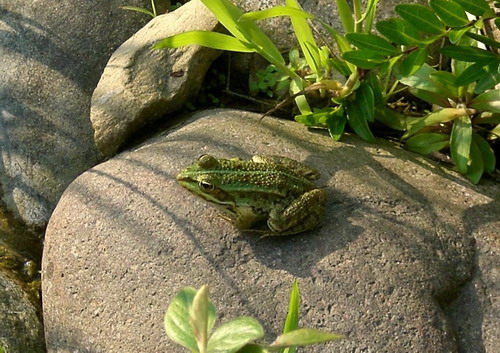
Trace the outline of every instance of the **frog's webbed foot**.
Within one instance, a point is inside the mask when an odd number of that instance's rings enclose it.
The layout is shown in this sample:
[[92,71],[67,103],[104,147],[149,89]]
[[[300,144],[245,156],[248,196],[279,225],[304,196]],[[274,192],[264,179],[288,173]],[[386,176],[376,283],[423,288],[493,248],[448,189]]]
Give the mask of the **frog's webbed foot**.
[[319,224],[325,209],[327,194],[325,189],[314,189],[305,193],[293,201],[289,206],[284,209],[277,209],[270,212],[268,222],[269,229],[276,235],[287,235],[299,233],[314,228]]

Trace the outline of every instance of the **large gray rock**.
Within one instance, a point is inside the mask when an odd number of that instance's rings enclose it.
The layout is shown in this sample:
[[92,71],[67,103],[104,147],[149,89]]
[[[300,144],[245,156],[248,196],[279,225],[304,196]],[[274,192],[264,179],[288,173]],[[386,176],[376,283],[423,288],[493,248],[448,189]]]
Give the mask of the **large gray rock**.
[[220,53],[212,49],[191,45],[176,49],[152,50],[151,46],[159,40],[172,35],[192,30],[212,31],[219,27],[216,19],[199,0],[193,0],[175,11],[155,18],[122,45],[111,57],[92,96],[91,120],[95,133],[95,139],[98,149],[107,156],[113,156],[125,141],[147,124],[179,109],[192,97],[196,94],[202,84],[203,78],[211,63]]
[[[371,145],[347,136],[343,143],[333,142],[326,133],[309,131],[296,123],[268,118],[259,123],[258,115],[238,111],[220,110],[199,113],[187,125],[136,150],[121,155],[84,173],[66,190],[48,225],[42,268],[45,329],[49,352],[184,352],[164,336],[163,321],[164,311],[176,292],[184,286],[198,287],[207,282],[223,322],[239,315],[251,315],[265,324],[268,340],[279,333],[287,307],[286,301],[292,280],[297,277],[303,290],[301,325],[347,334],[349,339],[307,350],[313,352],[337,351],[348,352],[468,352],[473,345],[486,344],[482,337],[472,336],[466,345],[454,335],[449,305],[469,280],[474,269],[474,238],[483,223],[488,222],[498,229],[498,216],[487,215],[492,209],[483,207],[499,197],[498,185],[472,186],[459,175],[442,169],[438,164],[388,144]],[[321,171],[320,185],[325,186],[330,196],[322,228],[295,236],[260,239],[253,234],[241,233],[217,215],[217,211],[176,184],[175,173],[205,152],[219,156],[247,158],[255,154],[281,154],[303,161]],[[490,298],[499,292],[471,288],[475,296]],[[471,321],[475,330],[492,321]],[[476,302],[475,308],[465,312],[474,314],[482,311]]]
[[0,352],[11,353],[41,353],[45,352],[45,346],[43,330],[43,326],[39,316],[41,309],[36,307],[22,288],[21,284],[10,275],[0,266]]
[[113,51],[138,28],[149,20],[147,16],[119,9],[120,5],[150,6],[150,0],[73,1],[69,0],[53,1],[26,1],[0,0],[0,108],[0,198],[16,216],[32,226],[44,226],[64,189],[79,174],[97,163],[101,159],[93,140],[93,133],[89,119],[90,98],[105,65]]

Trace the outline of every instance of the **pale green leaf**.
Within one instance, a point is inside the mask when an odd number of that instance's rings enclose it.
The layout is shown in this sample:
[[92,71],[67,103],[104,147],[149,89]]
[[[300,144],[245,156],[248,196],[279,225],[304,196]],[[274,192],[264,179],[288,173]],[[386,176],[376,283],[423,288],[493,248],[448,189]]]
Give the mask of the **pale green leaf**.
[[415,119],[408,123],[408,129],[402,138],[406,139],[420,130],[425,127],[454,120],[455,119],[461,116],[470,115],[474,112],[473,110],[464,108],[444,108],[436,112],[431,113],[424,117]]
[[190,320],[200,351],[203,351],[206,347],[209,334],[215,321],[215,309],[208,297],[208,290],[206,284],[199,289],[194,298],[190,311]]
[[314,329],[301,328],[281,335],[272,343],[270,347],[278,347],[301,346],[305,346],[320,343],[336,340],[339,340],[345,338],[343,335],[321,331]]
[[316,17],[311,14],[306,12],[301,9],[288,6],[275,6],[264,10],[249,12],[242,15],[239,20],[240,22],[248,20],[254,21],[258,21],[270,18],[282,16],[286,16],[302,18],[307,19],[313,19]]
[[262,327],[258,321],[250,317],[239,317],[218,327],[213,333],[209,339],[207,353],[232,353],[237,351],[244,346],[244,345],[260,338],[265,334]]
[[255,52],[256,50],[251,44],[242,42],[236,38],[225,34],[207,31],[190,31],[182,33],[169,37],[165,38],[155,43],[151,48],[154,49],[177,48],[188,45],[199,45],[215,49],[239,52]]
[[400,62],[399,68],[399,72],[404,76],[408,76],[413,74],[423,66],[428,56],[427,48],[419,48],[411,53],[405,58]]
[[345,0],[336,0],[337,9],[337,13],[338,13],[345,32],[345,33],[349,33],[354,32],[354,21],[351,9],[349,6],[348,2]]
[[283,329],[283,333],[285,333],[297,329],[298,327],[299,314],[300,298],[299,286],[297,280],[294,280],[292,286],[290,294],[288,309],[287,317],[286,317]]
[[146,9],[141,7],[131,6],[120,6],[121,9],[133,11],[142,13],[150,16],[154,18],[155,16],[156,15],[152,12]]
[[450,150],[452,158],[460,173],[465,174],[467,170],[470,158],[470,152],[472,137],[472,128],[471,121],[469,116],[461,116],[454,120],[454,122],[450,139]]
[[166,333],[169,338],[175,342],[193,351],[197,350],[197,344],[190,321],[189,316],[190,309],[196,292],[195,288],[187,287],[180,291],[174,298],[168,307],[165,315],[164,322]]

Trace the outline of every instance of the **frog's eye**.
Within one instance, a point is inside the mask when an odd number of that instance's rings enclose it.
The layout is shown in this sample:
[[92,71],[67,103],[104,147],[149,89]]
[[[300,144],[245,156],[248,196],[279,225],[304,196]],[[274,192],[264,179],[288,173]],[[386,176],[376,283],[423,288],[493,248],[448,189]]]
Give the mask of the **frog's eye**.
[[200,181],[199,183],[199,187],[202,191],[209,192],[214,190],[215,188],[215,187],[212,183],[205,181]]

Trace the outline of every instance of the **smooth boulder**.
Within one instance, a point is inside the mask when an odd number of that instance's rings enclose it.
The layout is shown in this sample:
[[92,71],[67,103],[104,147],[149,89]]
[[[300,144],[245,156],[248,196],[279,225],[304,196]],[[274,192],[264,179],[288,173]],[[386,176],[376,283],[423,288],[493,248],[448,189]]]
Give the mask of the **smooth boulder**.
[[[302,295],[301,326],[347,334],[346,340],[310,347],[310,352],[338,351],[361,352],[463,352],[483,342],[477,336],[465,343],[456,337],[450,304],[461,297],[461,288],[470,282],[474,271],[475,235],[486,216],[479,211],[499,194],[498,185],[486,183],[487,188],[471,186],[464,178],[422,157],[395,147],[388,143],[368,144],[347,135],[342,142],[333,142],[325,132],[308,130],[297,123],[269,118],[259,121],[259,115],[233,110],[199,112],[183,126],[136,149],[122,154],[84,173],[66,190],[48,225],[42,268],[45,329],[48,352],[95,351],[118,352],[184,352],[182,348],[167,339],[163,326],[163,315],[168,304],[180,288],[207,284],[221,318],[215,325],[241,315],[252,315],[264,324],[268,343],[280,332],[286,312],[289,289],[293,280],[298,278]],[[288,156],[318,169],[322,175],[319,183],[329,194],[326,215],[321,228],[295,236],[260,238],[254,234],[241,232],[218,216],[216,209],[179,186],[174,179],[178,171],[207,152],[216,156],[248,158],[257,154],[276,154]],[[475,212],[475,219],[464,219],[464,215]]]

